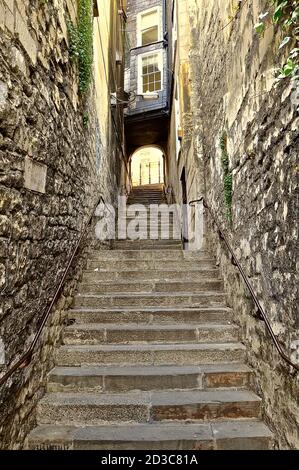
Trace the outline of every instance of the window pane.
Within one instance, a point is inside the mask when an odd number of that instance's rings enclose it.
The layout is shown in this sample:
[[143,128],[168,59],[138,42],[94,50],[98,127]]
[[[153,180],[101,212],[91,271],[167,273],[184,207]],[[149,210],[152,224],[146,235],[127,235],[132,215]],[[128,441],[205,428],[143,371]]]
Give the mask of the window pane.
[[157,41],[158,41],[158,26],[153,26],[155,27],[152,27],[143,31],[142,32],[142,46],[153,43]]
[[144,30],[158,25],[158,11],[156,10],[154,10],[141,16],[141,30],[144,31]]
[[150,83],[149,86],[149,90],[150,92],[154,92],[156,88],[155,89],[155,84],[154,83]]
[[144,76],[143,79],[143,92],[146,92],[148,89],[149,84],[149,80],[148,76]]
[[160,68],[160,62],[158,54],[152,54],[142,58],[142,85],[143,93],[146,93],[148,91],[152,92],[161,90],[161,78],[162,76]]

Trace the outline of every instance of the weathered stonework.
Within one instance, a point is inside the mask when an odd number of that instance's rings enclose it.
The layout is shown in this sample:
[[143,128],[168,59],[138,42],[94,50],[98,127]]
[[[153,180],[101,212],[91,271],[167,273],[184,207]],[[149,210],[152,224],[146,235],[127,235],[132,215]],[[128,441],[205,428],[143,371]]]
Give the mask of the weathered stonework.
[[[245,2],[238,13],[233,9],[235,2],[229,1],[194,0],[189,6],[189,11],[192,42],[190,54],[191,104],[193,119],[191,133],[185,142],[178,168],[187,167],[188,199],[199,197],[203,192],[219,218],[229,237],[232,245],[261,303],[269,316],[273,329],[288,355],[292,354],[292,342],[299,339],[298,297],[298,255],[298,154],[299,150],[298,129],[299,120],[296,103],[291,97],[295,90],[285,84],[274,87],[273,67],[277,65],[276,56],[281,35],[269,27],[264,38],[259,38],[254,31],[254,25],[264,6],[263,1]],[[263,398],[265,419],[276,433],[278,448],[299,448],[298,426],[299,418],[299,379],[291,375],[290,367],[280,359],[266,330],[264,323],[254,316],[254,306],[215,229],[209,219],[209,229],[207,239],[211,251],[216,252],[225,280],[225,285],[236,319],[242,328],[244,341],[247,346],[248,361],[255,371],[254,387]],[[221,160],[220,139],[224,129],[228,134],[228,151],[233,178],[232,225],[226,220]],[[177,184],[177,195],[181,191]]]
[[[98,126],[92,88],[89,97],[83,98],[78,96],[78,79],[76,65],[69,59],[66,20],[68,14],[76,20],[76,0],[59,0],[44,2],[37,0],[0,0],[0,157],[1,161],[0,180],[0,281],[1,291],[0,336],[5,348],[5,365],[0,367],[2,373],[26,351],[34,336],[42,315],[50,301],[72,251],[76,244],[83,226],[100,194],[109,202],[117,193],[120,171],[120,164],[116,153],[108,160],[101,160],[102,149],[97,132]],[[0,448],[19,449],[28,431],[34,424],[36,403],[43,394],[46,374],[53,364],[55,346],[59,343],[66,310],[70,306],[73,294],[84,263],[84,256],[75,262],[70,278],[42,336],[30,366],[14,374],[0,390]],[[24,170],[29,162],[43,170],[33,182]],[[86,113],[89,117],[87,126],[83,124],[83,117]]]

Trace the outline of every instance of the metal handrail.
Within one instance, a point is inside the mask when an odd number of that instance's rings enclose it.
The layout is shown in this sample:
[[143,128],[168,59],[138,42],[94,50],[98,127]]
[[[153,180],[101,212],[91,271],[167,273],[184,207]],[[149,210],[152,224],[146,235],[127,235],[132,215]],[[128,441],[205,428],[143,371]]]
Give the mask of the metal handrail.
[[231,255],[232,259],[232,263],[237,267],[250,293],[255,305],[260,313],[262,319],[265,323],[269,334],[279,354],[283,359],[286,362],[291,366],[298,372],[299,370],[299,365],[294,363],[287,355],[284,351],[277,338],[272,328],[268,317],[257,297],[247,276],[244,271],[233,250],[224,232],[223,231],[217,218],[203,196],[200,199],[189,201],[189,205],[191,205],[198,202],[202,202],[204,207],[208,210],[213,220],[217,227],[220,237],[224,242]]
[[93,217],[97,207],[101,201],[106,205],[106,203],[101,195],[97,200],[97,202],[94,206],[92,211],[87,221],[76,245],[69,259],[60,282],[51,301],[51,302],[41,319],[40,325],[28,349],[20,358],[0,379],[0,386],[4,384],[11,376],[14,372],[21,368],[27,367],[30,364],[34,350],[39,339],[42,333],[46,323],[50,315],[52,309],[63,287],[70,268],[75,256],[76,255]]

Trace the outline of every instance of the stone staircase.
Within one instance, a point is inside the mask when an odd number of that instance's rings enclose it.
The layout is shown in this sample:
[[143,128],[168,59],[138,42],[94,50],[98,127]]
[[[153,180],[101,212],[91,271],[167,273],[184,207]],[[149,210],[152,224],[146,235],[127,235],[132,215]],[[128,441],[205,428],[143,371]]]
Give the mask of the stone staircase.
[[[27,447],[33,449],[120,449],[124,450],[143,449],[147,450],[254,449],[269,449],[272,444],[272,435],[261,419],[261,399],[249,389],[251,371],[245,364],[245,348],[239,339],[239,329],[232,321],[232,313],[226,305],[226,295],[215,262],[208,252],[183,252],[179,238],[169,240],[116,240],[113,250],[92,252],[72,309],[69,313],[69,326],[65,328],[64,343],[57,352],[56,366],[49,375],[47,392],[38,405],[37,426],[29,435]],[[128,202],[149,204],[163,201],[162,188],[136,188]]]

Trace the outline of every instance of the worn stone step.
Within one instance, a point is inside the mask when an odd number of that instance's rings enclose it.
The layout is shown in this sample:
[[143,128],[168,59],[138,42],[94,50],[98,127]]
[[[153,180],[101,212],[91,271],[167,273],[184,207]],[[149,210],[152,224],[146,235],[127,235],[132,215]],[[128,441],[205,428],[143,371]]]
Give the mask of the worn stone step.
[[185,260],[176,260],[162,259],[158,260],[119,260],[115,259],[107,260],[87,260],[87,269],[112,270],[135,269],[139,269],[140,271],[150,269],[150,270],[163,268],[172,270],[185,271],[190,269],[199,268],[215,268],[215,262],[213,259]]
[[[182,272],[175,270],[166,270],[162,269],[158,270],[147,270],[143,271],[135,270],[124,270],[106,271],[97,269],[95,270],[85,270],[82,278],[82,282],[90,285],[95,284],[101,281],[111,281],[115,282],[120,281],[165,281],[182,280]],[[219,269],[195,269],[184,272],[184,281],[199,281],[213,279],[219,279]]]
[[165,421],[174,420],[178,421],[195,420],[206,420],[246,418],[259,418],[261,411],[261,399],[252,392],[245,390],[218,390],[212,389],[208,391],[196,390],[184,391],[178,390],[145,392],[107,393],[98,394],[81,392],[75,393],[48,393],[37,405],[37,423],[42,424],[58,423],[65,424],[97,424],[104,423]]
[[133,205],[137,202],[135,201],[140,201],[144,200],[145,202],[149,201],[150,204],[156,201],[166,204],[166,201],[164,196],[163,193],[159,192],[153,192],[155,193],[149,192],[138,192],[133,195],[134,196],[129,196],[128,200],[127,201],[127,206]]
[[182,244],[181,240],[137,240],[135,241],[127,239],[120,239],[112,241],[112,245],[114,250],[122,249],[131,250],[141,250],[145,249],[158,250],[165,250],[177,248],[182,249]]
[[96,426],[88,426],[84,427],[43,425],[37,427],[30,433],[27,448],[34,450],[117,450],[198,450],[268,450],[272,448],[273,442],[273,436],[269,429],[259,420],[240,420],[218,421],[203,423],[155,423],[143,424],[139,423]]
[[[145,208],[149,215],[151,207],[155,206],[155,207],[159,206],[159,207],[167,205],[166,201],[158,197],[153,198],[143,197],[136,197],[128,202],[127,207],[127,211],[129,208],[129,212],[136,212],[139,208],[143,214]],[[170,207],[169,211],[172,212]]]
[[163,224],[151,223],[145,219],[142,220],[136,221],[132,218],[131,220],[127,219],[121,223],[120,227],[117,227],[117,233],[121,233],[127,229],[128,237],[131,237],[135,232],[155,235],[157,232],[159,235],[164,234],[169,234],[173,235],[175,234],[178,239],[181,237],[181,228],[176,225],[164,223]]
[[184,281],[180,282],[176,281],[170,281],[164,282],[160,281],[154,282],[147,281],[139,282],[130,281],[116,282],[104,282],[102,281],[90,283],[82,283],[79,287],[79,291],[82,295],[86,294],[90,294],[133,293],[141,294],[142,293],[173,293],[186,292],[195,293],[207,291],[210,292],[214,290],[218,291],[222,291],[224,287],[222,281],[218,279],[207,279],[198,282]]
[[214,291],[212,292],[205,291],[194,294],[190,293],[165,293],[123,294],[100,295],[92,294],[76,294],[74,301],[74,307],[97,308],[105,307],[105,308],[121,306],[137,306],[141,307],[148,306],[178,306],[182,307],[187,306],[193,307],[200,306],[224,306],[226,302],[226,294],[221,292]]
[[152,260],[156,261],[175,260],[196,261],[201,259],[206,260],[206,259],[211,260],[212,258],[208,252],[204,251],[184,251],[180,249],[175,249],[171,250],[162,250],[158,252],[154,250],[141,250],[143,251],[135,250],[102,250],[92,251],[89,256],[89,260],[93,261],[112,260]]
[[157,240],[161,238],[167,240],[168,238],[180,240],[181,236],[181,232],[180,228],[176,227],[164,226],[150,226],[150,224],[143,225],[131,224],[128,220],[127,223],[122,224],[121,228],[117,228],[117,232],[119,238],[123,238],[125,235],[129,238],[136,239],[140,238],[149,239]]
[[[137,240],[136,246],[134,247],[129,244],[133,243],[129,240],[124,241],[122,240],[113,241],[113,249],[117,251],[122,249],[135,250],[137,251],[150,248],[150,249],[154,251],[167,250],[173,250],[175,246],[175,248],[181,248],[182,244],[181,240],[178,240],[175,239],[171,240],[157,240],[157,244],[151,243],[155,241],[151,240],[150,239],[151,244],[149,245],[142,245],[142,241]],[[158,242],[169,242],[166,244],[161,244]],[[143,241],[146,242],[146,240]]]
[[142,391],[174,389],[193,389],[228,388],[233,387],[242,388],[248,386],[249,378],[251,371],[246,365],[235,363],[225,363],[221,364],[212,364],[197,366],[124,366],[120,367],[116,366],[105,367],[101,366],[77,367],[56,367],[51,371],[47,388],[49,392],[64,392],[85,391],[90,392],[94,391],[103,392],[125,392],[131,390],[142,390]]
[[236,342],[232,343],[210,343],[188,344],[174,343],[176,344],[145,344],[123,345],[65,345],[60,347],[57,353],[57,365],[66,366],[73,366],[95,364],[125,364],[169,365],[196,365],[217,362],[240,362],[244,360],[245,348],[241,343]]
[[134,201],[142,199],[147,200],[153,201],[154,200],[159,200],[165,203],[165,198],[163,193],[162,192],[154,191],[139,191],[131,195],[130,195],[127,201],[127,206],[131,205]]
[[163,308],[155,307],[145,307],[139,308],[135,307],[122,307],[124,308],[92,309],[81,308],[79,309],[73,309],[68,312],[68,317],[70,321],[75,321],[78,323],[104,323],[125,324],[129,323],[144,324],[170,323],[174,322],[179,324],[182,323],[194,323],[198,324],[207,323],[218,323],[227,324],[232,322],[233,316],[232,311],[226,307],[185,308],[175,307],[167,307]]
[[235,325],[227,325],[203,324],[199,326],[186,324],[176,325],[156,325],[132,325],[96,324],[92,324],[78,325],[76,324],[68,326],[64,332],[64,344],[124,344],[145,342],[158,343],[186,343],[231,342],[239,340],[239,328]]

